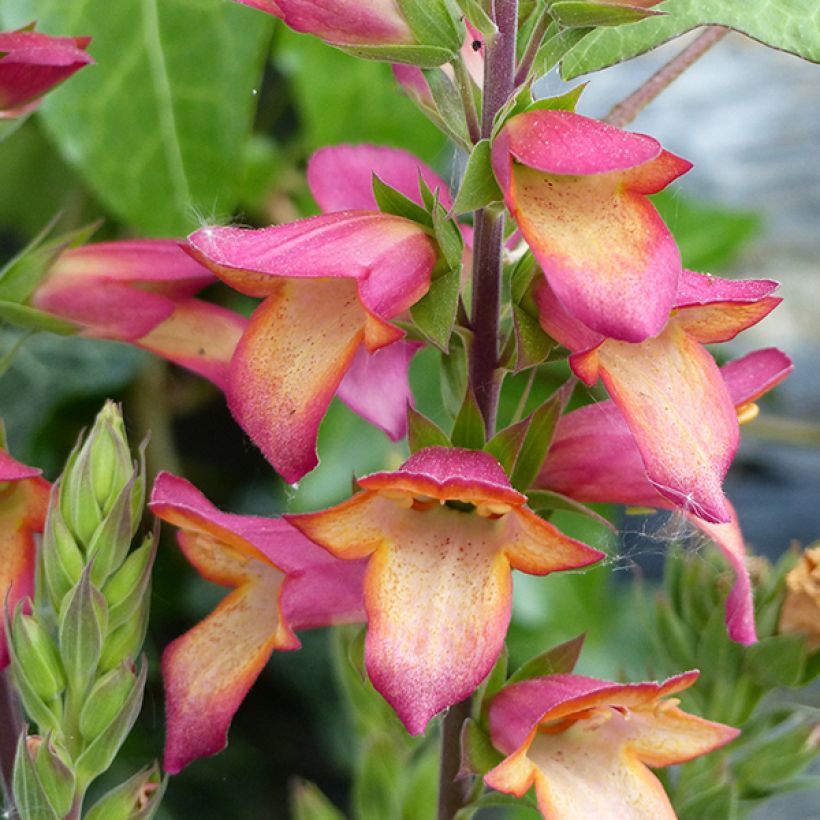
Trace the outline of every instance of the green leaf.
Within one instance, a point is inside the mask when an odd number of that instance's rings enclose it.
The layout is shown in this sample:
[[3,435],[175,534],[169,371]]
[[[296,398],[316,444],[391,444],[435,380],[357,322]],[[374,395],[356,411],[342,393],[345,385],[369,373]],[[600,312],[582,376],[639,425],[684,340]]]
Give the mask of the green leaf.
[[622,6],[610,3],[596,3],[585,0],[561,0],[550,5],[550,12],[556,21],[566,28],[588,28],[600,26],[617,26],[635,22],[653,16],[658,16],[662,12],[631,6]]
[[513,304],[513,323],[515,338],[515,362],[513,368],[513,372],[517,373],[540,364],[546,360],[554,346],[552,339],[545,333],[537,319],[533,317],[523,308],[517,304]]
[[549,449],[558,419],[568,398],[567,390],[560,389],[529,416],[530,422],[511,477],[511,483],[515,488],[525,492],[531,487],[541,469]]
[[495,179],[491,164],[491,148],[489,139],[482,139],[474,147],[469,156],[461,183],[453,205],[453,211],[457,214],[465,213],[483,208],[490,203],[503,200],[503,195]]
[[735,763],[734,768],[738,780],[750,791],[778,790],[784,784],[801,773],[817,754],[817,747],[811,740],[814,727],[809,724],[800,724],[780,733],[774,737],[763,741],[744,753],[743,757]]
[[531,422],[531,418],[529,417],[503,429],[494,435],[490,441],[483,448],[497,459],[508,475],[512,472],[520,450]]
[[480,449],[484,446],[486,434],[484,420],[472,391],[469,387],[466,392],[462,405],[454,422],[451,438],[454,446],[470,449]]
[[448,447],[452,446],[449,438],[433,421],[412,407],[408,407],[407,413],[408,421],[408,443],[411,453],[432,446],[441,446]]
[[362,750],[357,775],[354,782],[352,799],[354,814],[359,820],[381,820],[398,817],[400,813],[400,784],[404,767],[404,762],[391,739],[385,735],[380,735],[371,739],[367,746]]
[[82,694],[86,686],[92,679],[99,661],[105,633],[107,616],[105,599],[90,581],[90,564],[83,573],[79,582],[64,600],[59,619],[59,638],[60,652],[70,687],[77,695]]
[[465,339],[458,333],[452,337],[448,352],[441,357],[440,377],[442,401],[446,411],[452,417],[456,415],[460,409],[467,386],[467,355]]
[[5,0],[3,11],[5,25],[13,26],[37,19],[39,28],[47,32],[92,35],[89,51],[97,62],[48,95],[40,111],[47,129],[63,155],[77,168],[96,195],[114,214],[150,236],[182,234],[197,226],[201,212],[210,217],[229,215],[236,203],[241,164],[255,106],[254,90],[259,82],[273,20],[219,0],[90,0]]
[[431,215],[426,210],[397,190],[385,183],[374,173],[372,177],[372,183],[373,193],[379,208],[382,212],[406,218],[430,228],[434,227]]
[[410,308],[410,315],[415,325],[430,342],[444,352],[448,351],[450,339],[456,316],[460,286],[460,268],[455,268],[433,279],[426,295]]
[[656,628],[654,635],[659,650],[670,659],[676,668],[689,669],[694,667],[696,655],[695,640],[683,621],[679,618],[666,596],[658,596],[655,613],[655,624]]
[[424,73],[437,110],[442,122],[446,127],[447,132],[461,145],[466,148],[471,144],[461,95],[453,83],[441,68],[426,69]]
[[454,56],[451,50],[434,46],[394,45],[378,46],[355,45],[343,48],[342,51],[354,57],[371,60],[377,60],[392,63],[403,63],[431,69],[449,62]]
[[442,255],[450,269],[460,271],[461,263],[464,250],[464,241],[459,227],[455,221],[449,217],[445,208],[441,204],[435,203],[432,213],[435,236]]
[[559,29],[556,25],[544,40],[536,55],[530,74],[533,78],[538,78],[550,72],[562,59],[569,52],[585,39],[595,29]]
[[495,35],[498,29],[493,21],[486,12],[480,0],[460,0],[460,4],[466,17],[476,29],[487,37],[491,37]]
[[[291,794],[291,803],[294,820],[345,820],[344,816],[319,789],[315,784],[301,780],[296,782]],[[99,820],[105,820],[101,816]]]
[[770,47],[797,55],[814,62],[820,62],[820,27],[817,23],[817,0],[757,0],[753,2],[725,2],[721,0],[668,0],[658,9],[666,14],[623,27],[598,30],[583,39],[562,59],[562,76],[567,79],[604,68],[642,54],[671,39],[703,25],[722,25],[738,31]]
[[581,634],[529,660],[523,665],[509,678],[507,685],[520,681],[556,674],[570,674],[575,668],[585,640],[585,634]]
[[50,804],[59,817],[63,817],[68,814],[74,798],[76,779],[70,765],[70,759],[66,751],[57,745],[52,737],[41,741],[35,754],[34,765],[37,772],[40,784]]
[[465,27],[455,0],[397,0],[399,8],[419,43],[428,46],[438,46],[449,50],[454,57],[462,45],[466,35]]
[[586,89],[587,83],[582,83],[577,86],[562,94],[537,100],[528,106],[526,111],[545,110],[554,110],[574,112],[578,102],[584,90]]
[[770,687],[784,686],[789,687],[800,685],[803,677],[806,655],[805,639],[802,635],[787,634],[763,639],[749,647],[746,652],[745,663],[748,672],[757,683]]

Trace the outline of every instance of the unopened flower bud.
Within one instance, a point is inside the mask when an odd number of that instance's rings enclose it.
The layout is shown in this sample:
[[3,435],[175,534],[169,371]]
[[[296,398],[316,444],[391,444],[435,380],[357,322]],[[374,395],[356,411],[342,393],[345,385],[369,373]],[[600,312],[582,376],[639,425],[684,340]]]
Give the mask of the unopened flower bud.
[[40,625],[35,616],[23,613],[19,607],[12,622],[12,638],[13,650],[17,665],[23,669],[27,679],[36,694],[47,703],[63,691],[66,685],[66,677],[56,645],[47,631]]
[[785,597],[780,617],[779,629],[780,633],[803,633],[807,638],[808,647],[812,650],[820,648],[820,543],[804,551],[797,566],[788,573],[785,580],[786,586]]
[[85,820],[130,820],[151,817],[162,796],[164,786],[158,766],[154,765],[141,771],[103,796],[89,811],[85,816]]
[[99,662],[99,671],[105,671],[112,670],[124,661],[134,659],[142,646],[147,625],[148,603],[146,600],[133,617],[111,632],[105,640]]
[[29,738],[28,748],[38,775],[42,789],[55,812],[61,818],[69,813],[74,797],[76,781],[68,753],[50,737],[44,741],[40,738],[36,738],[37,744],[32,744],[33,738]]
[[56,488],[52,493],[52,500],[46,521],[42,547],[42,559],[45,579],[52,604],[57,611],[65,595],[78,581],[82,573],[84,563],[82,552],[63,518],[59,504],[55,502]]

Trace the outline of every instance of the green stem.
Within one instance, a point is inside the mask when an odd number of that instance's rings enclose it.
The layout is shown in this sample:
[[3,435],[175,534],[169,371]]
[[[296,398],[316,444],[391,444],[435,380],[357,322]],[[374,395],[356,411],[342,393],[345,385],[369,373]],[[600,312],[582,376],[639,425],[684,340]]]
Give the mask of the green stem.
[[18,699],[10,681],[7,670],[0,672],[0,778],[5,799],[4,806],[9,812],[9,816],[14,816],[13,806],[12,777],[17,743],[23,727],[21,712]]
[[481,137],[481,133],[472,80],[460,53],[457,58],[452,61],[456,82],[461,98],[470,139],[473,144],[477,143]]

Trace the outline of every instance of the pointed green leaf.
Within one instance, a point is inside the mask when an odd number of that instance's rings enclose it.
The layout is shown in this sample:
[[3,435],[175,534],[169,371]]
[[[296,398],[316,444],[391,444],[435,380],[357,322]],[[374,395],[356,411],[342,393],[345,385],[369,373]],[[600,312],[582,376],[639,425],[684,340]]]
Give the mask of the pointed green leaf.
[[454,56],[452,52],[447,49],[434,46],[393,45],[381,46],[356,45],[346,47],[341,50],[352,56],[364,59],[370,59],[393,63],[399,63],[415,65],[424,68],[431,69],[449,62]]
[[456,268],[441,275],[432,281],[428,293],[410,308],[410,315],[415,325],[431,343],[446,353],[448,349],[457,311],[460,286],[460,269]]
[[595,29],[561,29],[555,24],[555,28],[549,31],[536,55],[530,75],[536,79],[543,76],[552,70],[562,59],[569,52],[586,38]]
[[527,111],[544,110],[557,110],[574,112],[581,96],[588,83],[583,83],[562,94],[557,96],[540,99],[534,102],[526,109]]
[[602,26],[617,26],[639,21],[648,17],[661,15],[661,12],[636,6],[623,6],[610,3],[596,3],[585,0],[561,0],[550,5],[550,12],[555,20],[565,28],[588,28]]
[[450,218],[442,205],[436,204],[433,209],[433,223],[436,240],[439,246],[442,255],[448,266],[453,270],[460,269],[464,248],[464,241],[458,225]]
[[361,820],[381,820],[398,817],[400,813],[400,784],[405,763],[391,739],[385,735],[375,735],[361,751],[358,771],[354,783],[352,801],[355,816]]
[[493,202],[499,202],[503,200],[503,195],[495,179],[491,164],[491,148],[489,139],[482,139],[474,147],[470,154],[452,210],[457,214],[461,214],[480,209]]
[[520,450],[531,422],[531,416],[503,429],[494,435],[490,441],[485,445],[484,450],[490,453],[497,459],[508,475],[512,472]]
[[382,212],[406,218],[425,226],[429,228],[433,228],[433,221],[429,212],[397,190],[385,183],[374,173],[372,177],[372,186],[375,199],[379,208]]
[[74,33],[92,36],[89,51],[97,62],[48,95],[39,113],[59,151],[79,170],[97,197],[116,215],[148,235],[183,235],[198,224],[201,212],[210,216],[230,214],[236,205],[242,158],[251,127],[257,89],[267,52],[273,21],[269,16],[255,14],[223,0],[104,0],[4,0],[3,18],[8,28],[37,19],[38,29],[51,33]]
[[725,2],[721,0],[667,0],[661,8],[665,16],[647,19],[631,25],[610,29],[600,29],[585,38],[562,60],[562,74],[566,80],[598,70],[644,53],[667,41],[698,27],[706,25],[722,25],[740,32],[770,47],[797,55],[814,62],[820,62],[820,28],[816,22],[816,0],[758,0],[752,3]]
[[426,79],[438,113],[448,132],[460,146],[467,148],[471,143],[464,109],[461,96],[454,84],[441,68],[425,69],[424,74]]
[[149,594],[152,569],[157,547],[158,540],[155,535],[148,535],[143,541],[142,545],[130,554],[120,569],[113,574],[103,589],[109,608],[109,630],[113,630],[129,620]]
[[522,666],[508,679],[507,686],[516,682],[544,676],[559,674],[570,674],[574,669],[580,655],[585,639],[585,634],[581,634],[531,659]]
[[480,0],[460,0],[460,4],[464,12],[465,16],[476,29],[488,38],[494,37],[498,30],[495,24],[485,10]]
[[67,321],[35,308],[14,302],[0,301],[0,321],[7,322],[18,327],[38,331],[46,331],[60,335],[74,335],[80,330],[80,326],[72,322]]
[[460,49],[465,37],[465,27],[455,0],[397,0],[399,8],[419,43],[446,48],[454,54]]
[[408,407],[407,413],[408,421],[408,443],[411,453],[432,446],[441,446],[448,447],[452,446],[448,436],[430,419],[411,407]]
[[782,686],[791,687],[799,685],[803,678],[806,656],[806,642],[802,635],[786,634],[763,639],[747,648],[745,663],[748,672],[756,682],[771,687]]
[[470,449],[480,449],[484,446],[486,434],[484,420],[472,391],[468,388],[458,414],[455,419],[451,437],[454,446]]
[[511,484],[524,493],[531,487],[540,471],[552,440],[556,424],[568,397],[567,391],[561,389],[532,413],[529,417],[531,421],[511,476]]
[[657,640],[659,650],[670,659],[676,668],[685,669],[693,668],[696,662],[695,639],[685,624],[680,620],[667,599],[659,595],[657,600],[655,616],[656,628],[654,635]]
[[467,347],[470,343],[470,338],[468,332],[456,332],[451,339],[448,353],[441,356],[440,379],[442,401],[448,414],[453,417],[459,412],[467,386]]
[[514,374],[545,362],[554,346],[552,339],[543,331],[538,320],[534,318],[525,310],[517,304],[513,304],[513,324],[516,344],[515,355]]

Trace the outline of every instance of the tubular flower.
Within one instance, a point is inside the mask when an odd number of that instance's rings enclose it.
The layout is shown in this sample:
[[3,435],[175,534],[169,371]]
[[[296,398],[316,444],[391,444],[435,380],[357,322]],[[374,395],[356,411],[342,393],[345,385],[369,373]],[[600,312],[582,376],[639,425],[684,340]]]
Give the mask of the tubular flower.
[[735,408],[719,369],[703,344],[727,341],[765,317],[781,300],[770,295],[778,283],[764,280],[730,281],[685,270],[668,323],[658,335],[638,343],[623,342],[595,334],[564,311],[554,293],[544,281],[538,284],[535,295],[543,329],[572,352],[571,369],[589,386],[600,377],[626,420],[641,454],[646,474],[661,494],[677,505],[712,523],[728,522],[731,517],[721,485],[739,443],[738,422]]
[[274,649],[291,650],[300,648],[294,631],[362,620],[363,562],[343,562],[331,557],[282,520],[222,513],[185,480],[163,472],[154,485],[150,507],[157,516],[179,528],[178,543],[188,559],[205,579],[233,590],[207,618],[165,648],[162,663],[166,700],[167,730],[164,767],[175,774],[194,759],[219,752],[225,745],[230,721]]
[[191,296],[216,280],[213,274],[194,260],[172,240],[135,240],[94,244],[66,251],[60,255],[32,296],[31,301],[35,307],[81,326],[83,336],[128,342],[152,352],[208,378],[221,388],[226,389],[230,359],[247,323],[243,316]]
[[85,51],[90,41],[90,37],[55,37],[28,30],[0,32],[0,119],[12,119],[29,113],[39,105],[41,96],[84,66],[95,61]]
[[664,699],[691,686],[700,674],[694,670],[658,683],[618,684],[575,675],[558,675],[528,680],[506,687],[492,701],[489,713],[490,732],[494,744],[508,757],[484,777],[487,784],[499,791],[522,797],[534,784],[539,811],[551,820],[603,817],[616,817],[625,820],[657,820],[676,817],[663,787],[648,767],[661,767],[691,760],[728,743],[740,733],[736,729],[682,712],[675,698]]
[[492,147],[492,166],[508,205],[559,302],[568,313],[599,334],[634,343],[661,332],[675,300],[681,269],[680,255],[673,238],[646,195],[656,193],[690,168],[692,164],[666,151],[652,137],[624,131],[568,111],[542,110],[514,116],[502,128]]
[[[631,506],[675,509],[676,505],[659,493],[657,487],[647,477],[640,451],[624,417],[614,402],[606,401],[572,411],[559,420],[551,446],[535,487],[555,491],[583,502],[617,503]],[[732,639],[746,645],[756,640],[752,593],[745,557],[745,548],[736,513],[731,504],[727,503],[730,521],[722,524],[710,523],[685,510],[691,522],[715,542],[735,571],[736,580],[726,602],[727,631]],[[791,360],[779,350],[771,348],[754,352],[721,368],[721,374],[740,419],[753,418],[756,413],[755,400],[784,380],[792,370]]]
[[[34,587],[35,545],[34,535],[43,531],[48,502],[50,484],[40,476],[40,470],[20,464],[4,450],[0,449],[0,607],[12,614],[17,603],[32,596]],[[0,672],[8,665],[10,660],[5,630],[0,628]]]
[[[355,365],[360,347],[372,354],[401,339],[404,332],[389,323],[426,294],[437,258],[436,247],[421,226],[404,218],[367,210],[349,210],[313,217],[285,225],[256,230],[220,227],[200,229],[189,237],[190,251],[230,286],[248,295],[265,298],[253,315],[232,359],[227,394],[232,414],[287,482],[294,482],[317,465],[315,443],[320,423],[345,374]],[[389,372],[402,357],[385,357],[383,362]],[[399,426],[393,421],[387,432],[395,435]]]
[[432,447],[417,452],[397,472],[373,474],[358,480],[364,492],[327,511],[285,517],[301,532],[339,558],[354,560],[369,558],[364,590],[368,624],[365,651],[366,669],[375,688],[385,697],[411,734],[421,734],[432,715],[468,696],[489,672],[501,651],[510,617],[513,568],[535,575],[585,566],[601,558],[603,554],[562,534],[525,507],[526,497],[513,489],[499,464],[486,452]]

